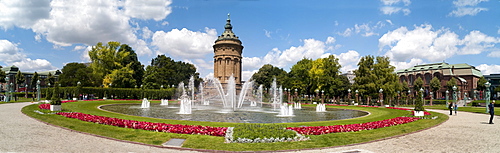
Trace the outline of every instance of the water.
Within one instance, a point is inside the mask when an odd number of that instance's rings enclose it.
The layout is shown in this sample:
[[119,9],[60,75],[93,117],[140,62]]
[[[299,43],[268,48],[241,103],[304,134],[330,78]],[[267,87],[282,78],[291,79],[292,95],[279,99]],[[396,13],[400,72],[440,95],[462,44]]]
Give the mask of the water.
[[143,98],[141,106],[141,108],[149,108],[150,106],[150,102],[146,99],[148,98]]
[[234,111],[231,109],[221,109],[220,107],[212,106],[206,106],[200,105],[193,108],[192,114],[176,114],[179,110],[180,104],[170,104],[168,107],[153,103],[149,109],[141,109],[139,104],[120,104],[101,106],[102,109],[123,114],[147,117],[167,119],[200,121],[219,122],[248,123],[278,123],[301,122],[309,122],[320,121],[339,120],[360,117],[368,114],[369,113],[355,110],[349,110],[329,108],[327,112],[319,113],[316,112],[314,107],[305,107],[299,110],[294,110],[292,117],[275,117],[278,113],[269,105],[265,105],[262,107],[245,108]]

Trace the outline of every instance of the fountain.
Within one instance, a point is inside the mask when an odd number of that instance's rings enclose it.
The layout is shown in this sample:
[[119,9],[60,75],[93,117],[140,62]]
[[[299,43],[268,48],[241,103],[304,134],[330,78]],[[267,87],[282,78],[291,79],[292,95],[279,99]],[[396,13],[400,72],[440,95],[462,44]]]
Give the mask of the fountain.
[[325,104],[317,104],[316,108],[316,112],[326,112],[326,109]]
[[159,105],[163,105],[168,106],[168,100],[165,99],[161,99],[161,104]]
[[280,113],[276,116],[281,117],[290,117],[294,116],[293,110],[293,106],[291,104],[290,106],[286,103],[284,103],[280,105]]
[[294,104],[294,109],[302,109],[301,104],[302,103],[296,102]]
[[192,101],[190,100],[188,95],[184,92],[180,99],[181,99],[179,113],[176,114],[191,114],[192,112]]
[[141,106],[141,108],[149,108],[150,106],[150,102],[146,99],[148,98],[143,98]]

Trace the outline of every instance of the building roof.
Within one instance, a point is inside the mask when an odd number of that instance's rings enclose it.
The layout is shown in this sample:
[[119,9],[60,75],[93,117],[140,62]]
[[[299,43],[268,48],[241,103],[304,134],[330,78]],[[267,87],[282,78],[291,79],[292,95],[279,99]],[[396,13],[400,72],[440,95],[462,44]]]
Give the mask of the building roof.
[[470,65],[465,63],[457,64],[450,64],[443,62],[441,63],[423,64],[414,66],[407,69],[403,69],[396,71],[397,74],[402,73],[413,72],[417,72],[431,70],[443,70],[445,74],[455,75],[459,75],[457,74],[453,74],[452,68],[453,69],[468,69],[466,73],[467,74],[458,74],[461,75],[473,75],[478,77],[482,77],[483,76],[481,72],[473,66]]
[[239,39],[240,38],[236,36],[232,30],[232,26],[230,22],[231,21],[230,18],[230,14],[228,14],[228,17],[227,22],[225,26],[225,31],[220,35],[216,41],[216,42],[222,40],[235,40],[241,42]]

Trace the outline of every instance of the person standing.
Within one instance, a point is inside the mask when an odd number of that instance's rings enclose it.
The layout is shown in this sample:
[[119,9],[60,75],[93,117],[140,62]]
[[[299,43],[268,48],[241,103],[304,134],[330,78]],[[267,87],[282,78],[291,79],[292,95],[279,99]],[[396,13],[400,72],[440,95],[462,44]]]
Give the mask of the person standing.
[[448,108],[450,112],[449,116],[450,115],[452,115],[453,105],[454,104],[450,102],[448,106]]
[[490,124],[495,124],[491,121],[493,121],[494,113],[494,105],[495,101],[493,100],[488,106],[489,111],[490,115],[489,125]]
[[455,102],[454,107],[455,115],[457,115],[457,112],[458,106]]

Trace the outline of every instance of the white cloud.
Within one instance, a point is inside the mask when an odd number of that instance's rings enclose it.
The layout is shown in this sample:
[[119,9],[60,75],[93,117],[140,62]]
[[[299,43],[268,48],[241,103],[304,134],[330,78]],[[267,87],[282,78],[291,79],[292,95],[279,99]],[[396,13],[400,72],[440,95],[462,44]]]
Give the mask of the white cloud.
[[38,20],[50,17],[49,16],[50,6],[50,0],[2,0],[0,3],[0,27],[7,29],[16,26],[27,29],[34,25]]
[[2,57],[2,62],[8,66],[15,65],[24,71],[31,71],[48,70],[52,70],[57,69],[53,66],[52,66],[50,62],[44,59],[37,59],[33,60],[29,58],[28,59],[26,54],[22,53],[22,49],[18,48],[16,44],[14,44],[7,40],[0,40],[0,57]]
[[[380,7],[380,10],[383,14],[388,15],[396,14],[400,12],[401,12],[405,15],[409,15],[411,12],[410,8],[409,10],[409,4],[410,6],[411,2],[410,0],[381,0],[382,4],[382,7]],[[401,4],[402,2],[402,6]]]
[[449,13],[448,16],[451,16],[460,17],[468,15],[473,16],[477,15],[479,12],[484,11],[488,11],[488,9],[486,8],[481,7],[477,7],[478,4],[482,2],[486,2],[489,0],[455,0],[457,1],[453,1],[453,4],[456,9]]
[[173,2],[170,0],[146,0],[148,1],[140,0],[126,0],[124,6],[125,14],[133,18],[143,19],[147,20],[148,19],[154,19],[155,21],[159,21],[164,19],[168,15],[173,11],[169,5]]
[[52,70],[56,70],[57,68],[53,66],[52,65],[50,62],[44,59],[37,59],[33,60],[29,58],[26,58],[22,60],[17,62],[12,63],[11,65],[15,65],[24,71],[35,71]]
[[148,27],[143,27],[142,30],[142,38],[146,40],[146,39],[150,39],[152,35],[153,34],[151,30],[150,31]]
[[393,25],[393,22],[391,20],[387,20],[385,21],[391,25]]
[[258,72],[258,70],[254,70],[252,71],[242,71],[242,81],[246,81],[250,79],[251,78],[253,74]]
[[360,57],[360,55],[357,51],[351,50],[347,51],[349,52],[341,53],[339,56],[335,55],[339,60],[339,64],[342,65],[341,71],[344,72],[351,71],[355,69],[357,69],[357,65],[359,61]]
[[401,27],[393,31],[391,31],[383,35],[379,40],[379,49],[382,50],[387,47],[390,49],[384,54],[392,59],[390,60],[399,61],[405,61],[412,58],[419,58],[426,59],[432,61],[441,61],[454,55],[458,50],[457,45],[461,42],[456,34],[446,29],[441,29],[433,32],[431,25],[422,25],[420,26],[415,26],[415,29],[410,31],[405,27]]
[[333,37],[327,37],[327,39],[325,43],[328,44],[332,44],[336,42],[336,39]]
[[214,42],[217,38],[217,33],[215,29],[205,28],[205,32],[195,32],[184,28],[180,30],[174,29],[168,32],[161,31],[157,31],[153,34],[151,45],[158,47],[157,54],[167,54],[178,57],[187,58],[203,58],[207,54],[213,53],[213,48]]
[[271,33],[273,32],[268,31],[265,29],[264,28],[264,33],[266,37],[271,38]]
[[346,37],[352,36],[351,35],[353,29],[351,28],[348,28],[342,33],[338,33],[336,34]]
[[500,43],[500,38],[496,38],[494,37],[488,36],[478,31],[471,31],[468,35],[467,34],[463,40],[462,39],[462,44],[465,45],[460,51],[459,54],[479,54],[482,52],[494,47],[496,43]]
[[496,74],[500,74],[500,65],[494,65],[482,64],[480,65],[475,67],[481,71],[483,75]]
[[491,57],[498,57],[496,58],[500,57],[500,51],[493,51],[491,52],[486,56]]
[[398,70],[410,68],[410,67],[421,64],[425,64],[422,59],[419,59],[413,58],[408,62],[403,62],[391,61],[390,64],[394,66],[395,66],[395,70],[397,71]]

